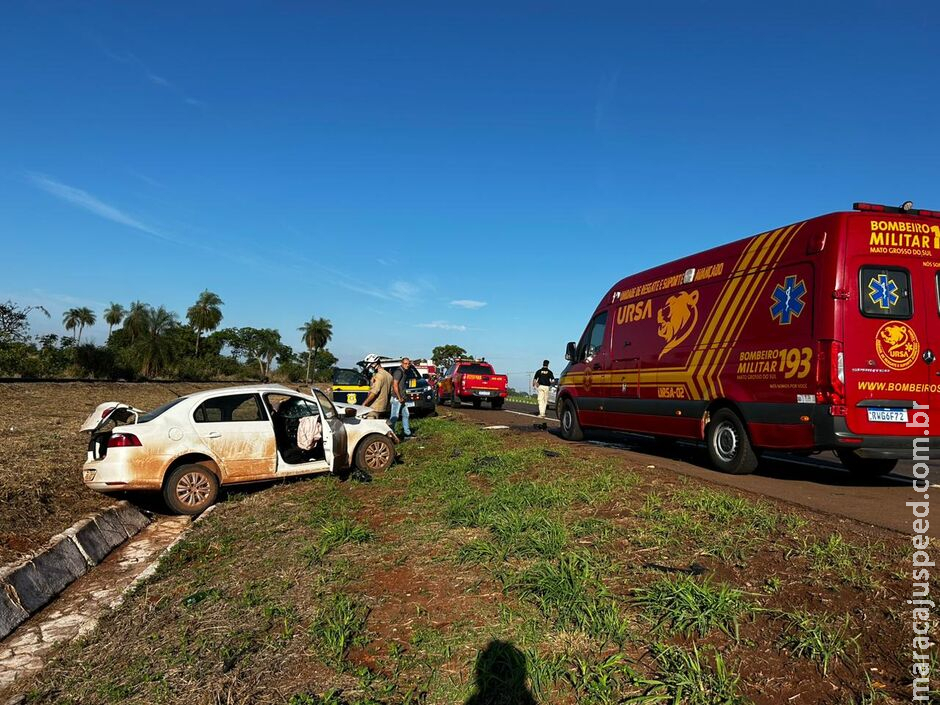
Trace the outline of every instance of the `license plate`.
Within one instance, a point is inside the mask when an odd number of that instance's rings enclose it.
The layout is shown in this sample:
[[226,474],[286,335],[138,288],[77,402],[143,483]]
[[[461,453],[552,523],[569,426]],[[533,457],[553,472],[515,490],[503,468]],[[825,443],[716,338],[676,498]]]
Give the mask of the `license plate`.
[[491,393],[488,391],[478,391],[478,394],[481,396],[487,396]]
[[416,403],[412,401],[408,401],[407,403],[406,401],[406,407],[411,408],[415,407],[415,405]]
[[878,408],[867,408],[868,421],[873,422],[908,423],[908,414],[906,409]]

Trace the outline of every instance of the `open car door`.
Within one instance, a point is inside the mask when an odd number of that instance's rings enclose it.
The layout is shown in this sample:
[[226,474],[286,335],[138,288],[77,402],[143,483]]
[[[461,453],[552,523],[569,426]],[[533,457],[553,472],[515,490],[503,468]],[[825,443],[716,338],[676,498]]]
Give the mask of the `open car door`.
[[314,388],[313,393],[319,404],[322,414],[323,444],[326,458],[332,472],[346,467],[347,447],[347,439],[346,428],[339,412],[328,397],[320,390]]

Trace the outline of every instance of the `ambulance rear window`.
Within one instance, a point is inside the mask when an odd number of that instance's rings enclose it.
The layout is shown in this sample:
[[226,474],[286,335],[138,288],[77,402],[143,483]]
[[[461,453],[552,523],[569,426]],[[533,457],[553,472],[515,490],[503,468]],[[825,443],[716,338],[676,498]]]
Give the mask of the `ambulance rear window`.
[[883,318],[909,318],[912,312],[910,284],[910,274],[904,269],[873,266],[865,266],[860,269],[859,291],[862,314],[868,317]]

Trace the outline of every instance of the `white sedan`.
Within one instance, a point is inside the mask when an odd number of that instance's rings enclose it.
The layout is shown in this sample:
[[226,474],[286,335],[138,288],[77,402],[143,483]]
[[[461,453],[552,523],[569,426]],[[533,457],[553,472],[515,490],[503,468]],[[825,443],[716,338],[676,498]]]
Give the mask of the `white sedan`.
[[216,389],[179,397],[148,413],[118,402],[107,402],[98,406],[80,429],[92,433],[82,474],[86,486],[97,491],[148,490],[161,491],[168,507],[180,514],[198,514],[215,502],[219,486],[355,468],[371,472],[383,471],[394,463],[397,438],[384,420],[365,417],[371,409],[335,405],[320,389],[304,394],[279,385],[258,385]]

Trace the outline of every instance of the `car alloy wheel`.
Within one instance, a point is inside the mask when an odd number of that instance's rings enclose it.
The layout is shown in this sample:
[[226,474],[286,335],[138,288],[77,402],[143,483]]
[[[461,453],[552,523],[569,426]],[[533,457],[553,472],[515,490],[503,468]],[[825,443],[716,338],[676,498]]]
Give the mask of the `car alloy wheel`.
[[379,470],[387,467],[390,463],[390,450],[388,442],[380,439],[376,439],[368,444],[365,449],[364,456],[365,463],[370,470]]
[[202,473],[194,472],[189,472],[182,476],[176,484],[176,495],[180,502],[189,507],[197,507],[205,503],[212,493],[212,488],[210,482]]

